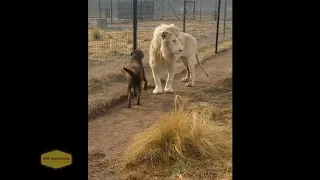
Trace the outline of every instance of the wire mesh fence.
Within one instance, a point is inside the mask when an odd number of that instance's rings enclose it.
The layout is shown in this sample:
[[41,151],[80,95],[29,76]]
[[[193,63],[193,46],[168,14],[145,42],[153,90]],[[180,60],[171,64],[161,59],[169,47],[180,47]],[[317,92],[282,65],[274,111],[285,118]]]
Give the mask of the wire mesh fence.
[[[222,42],[229,39],[232,39],[232,9],[228,7],[232,7],[232,1],[230,0],[221,0],[220,3],[220,14],[217,9],[217,14],[219,13],[219,26],[218,37],[216,40],[217,42],[217,39],[219,43],[218,43],[219,45],[222,40]],[[217,17],[218,19],[218,14]],[[217,20],[216,21],[217,23]]]
[[[105,106],[114,98],[119,98],[120,94],[125,94],[126,78],[122,71],[122,65],[128,63],[135,39],[133,37],[133,0],[88,0],[88,68],[89,80],[88,84],[89,102],[89,110],[93,111],[95,106]],[[137,47],[143,51],[145,55],[143,61],[147,76],[150,82],[153,82],[150,68],[148,62],[150,42],[152,38],[155,27],[163,23],[170,24],[174,24],[181,30],[191,34],[197,39],[200,59],[215,52],[215,47],[218,18],[218,6],[219,0],[137,0],[137,39],[136,43]],[[219,32],[218,37],[219,45],[224,40],[232,38],[232,0],[220,0]],[[184,67],[182,63],[178,62],[178,70]]]

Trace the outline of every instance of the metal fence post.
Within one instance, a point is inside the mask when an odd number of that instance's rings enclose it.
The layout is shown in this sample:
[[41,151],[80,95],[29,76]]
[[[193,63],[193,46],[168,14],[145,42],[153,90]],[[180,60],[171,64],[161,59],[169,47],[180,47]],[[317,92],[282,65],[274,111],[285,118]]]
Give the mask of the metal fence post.
[[218,8],[217,21],[217,26],[216,35],[216,39],[215,54],[219,53],[218,52],[218,46],[219,32],[219,26],[220,22],[219,24],[220,18],[220,8],[221,0],[219,0],[218,4]]
[[224,26],[223,39],[225,39],[226,23],[226,14],[227,4],[227,0],[225,0],[225,4],[224,15]]
[[133,49],[134,51],[137,47],[137,0],[133,0],[133,17],[132,15],[133,19]]
[[112,8],[113,4],[112,6],[112,0],[111,1],[111,5],[110,12],[111,10],[110,14],[111,18],[110,16],[111,20],[111,24],[113,24],[113,6]]
[[201,18],[202,13],[201,15],[202,7],[202,0],[200,0],[200,15],[199,13],[200,17],[200,23],[202,19]]
[[195,9],[196,11],[195,0],[193,3],[194,7],[193,5],[193,19],[194,21],[196,17],[196,13]]
[[185,29],[186,13],[186,0],[184,0],[184,8],[183,21],[183,32],[186,32]]
[[99,14],[99,18],[101,18],[101,13],[100,0],[99,1],[98,8],[99,8],[98,12]]

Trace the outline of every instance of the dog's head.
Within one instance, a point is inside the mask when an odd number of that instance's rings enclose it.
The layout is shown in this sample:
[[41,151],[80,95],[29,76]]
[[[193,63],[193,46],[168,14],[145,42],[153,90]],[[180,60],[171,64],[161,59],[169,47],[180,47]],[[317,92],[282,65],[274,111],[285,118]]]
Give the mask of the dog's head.
[[144,54],[141,50],[137,49],[132,52],[131,53],[132,59],[133,59],[137,60],[142,61],[143,57],[144,59]]

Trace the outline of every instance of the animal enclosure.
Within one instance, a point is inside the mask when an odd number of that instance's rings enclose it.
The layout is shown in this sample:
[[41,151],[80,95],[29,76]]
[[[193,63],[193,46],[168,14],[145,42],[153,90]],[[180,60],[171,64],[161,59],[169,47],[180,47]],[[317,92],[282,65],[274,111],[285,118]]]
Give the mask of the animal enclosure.
[[[100,114],[95,110],[111,105],[113,99],[121,98],[125,93],[126,79],[121,69],[123,64],[127,63],[130,57],[130,54],[133,49],[133,22],[132,17],[133,5],[131,0],[111,1],[113,0],[101,1],[99,4],[89,0],[88,19],[88,82],[89,114]],[[185,26],[185,32],[192,34],[197,39],[200,58],[201,59],[214,53],[217,30],[217,23],[219,22],[218,44],[221,45],[232,40],[232,12],[230,9],[232,0],[222,0],[220,6],[219,20],[217,19],[218,7],[217,1],[204,1],[164,0],[157,1],[151,0],[137,0],[137,48],[141,49],[145,55],[143,61],[148,81],[152,84],[153,82],[151,72],[148,63],[150,41],[151,41],[155,27],[163,23],[174,24],[182,31]],[[178,61],[177,67],[180,71],[183,67],[182,63]],[[95,20],[100,23],[94,23]]]

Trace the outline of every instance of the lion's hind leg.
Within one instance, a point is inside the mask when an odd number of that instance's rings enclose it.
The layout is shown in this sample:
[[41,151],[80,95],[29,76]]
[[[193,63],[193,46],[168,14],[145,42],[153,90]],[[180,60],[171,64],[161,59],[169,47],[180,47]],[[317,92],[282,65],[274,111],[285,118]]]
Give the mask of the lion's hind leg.
[[196,57],[194,56],[190,57],[189,56],[188,63],[189,61],[190,76],[188,83],[185,85],[188,87],[192,87],[194,86],[195,74],[195,73]]
[[182,57],[180,58],[185,67],[187,71],[187,73],[185,77],[181,79],[183,80],[180,81],[184,82],[188,82],[190,78],[190,71],[187,59],[188,58]]

